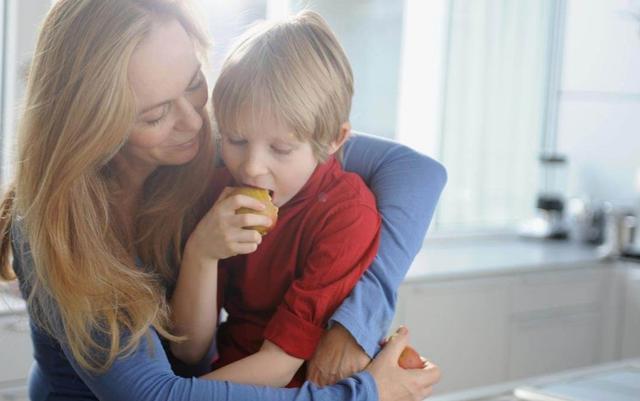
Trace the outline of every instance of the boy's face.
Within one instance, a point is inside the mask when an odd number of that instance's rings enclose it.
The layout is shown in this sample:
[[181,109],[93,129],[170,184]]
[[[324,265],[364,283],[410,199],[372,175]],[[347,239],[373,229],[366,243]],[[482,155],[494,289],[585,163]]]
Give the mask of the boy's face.
[[295,196],[305,184],[315,169],[318,163],[309,142],[301,142],[294,135],[293,131],[287,127],[270,118],[264,118],[255,124],[251,124],[241,132],[222,132],[222,156],[226,166],[238,184],[243,185],[264,188],[273,192],[273,203],[279,207],[283,205]]

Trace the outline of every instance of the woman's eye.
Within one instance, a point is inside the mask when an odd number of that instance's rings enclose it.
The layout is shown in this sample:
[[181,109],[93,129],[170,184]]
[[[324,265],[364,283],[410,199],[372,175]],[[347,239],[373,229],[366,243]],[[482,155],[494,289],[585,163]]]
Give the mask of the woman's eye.
[[152,126],[156,126],[160,124],[165,117],[164,115],[156,119],[144,122],[148,125]]
[[146,125],[152,126],[156,126],[160,124],[165,118],[169,113],[170,108],[170,104],[168,103],[163,106],[163,107],[161,115],[159,117],[144,121]]

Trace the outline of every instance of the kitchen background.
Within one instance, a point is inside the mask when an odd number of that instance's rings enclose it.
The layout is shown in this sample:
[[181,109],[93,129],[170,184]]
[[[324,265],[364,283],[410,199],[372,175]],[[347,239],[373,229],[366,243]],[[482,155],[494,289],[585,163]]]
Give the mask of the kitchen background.
[[[441,365],[444,377],[436,392],[443,399],[477,399],[494,395],[489,390],[474,393],[472,389],[545,375],[640,356],[640,270],[632,258],[617,258],[622,253],[634,254],[640,247],[640,229],[640,177],[640,0],[329,0],[301,1],[285,0],[201,1],[214,41],[211,80],[233,39],[255,19],[276,18],[305,7],[319,11],[336,31],[351,60],[356,80],[351,124],[358,130],[404,142],[445,164],[450,177],[425,243],[400,291],[396,323],[408,324],[416,349]],[[8,182],[17,115],[26,71],[39,23],[52,1],[48,0],[0,0],[0,130],[2,142],[2,183]],[[30,347],[22,304],[6,294],[0,300],[0,390],[0,400],[21,397],[30,360]],[[509,393],[512,386],[492,387],[496,396]],[[562,240],[543,239],[552,236],[570,238]]]

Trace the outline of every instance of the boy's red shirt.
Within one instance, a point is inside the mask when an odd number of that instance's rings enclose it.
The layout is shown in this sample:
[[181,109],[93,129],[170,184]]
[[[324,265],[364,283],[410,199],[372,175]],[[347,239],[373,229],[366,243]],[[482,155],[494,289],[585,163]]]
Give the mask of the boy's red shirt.
[[[219,269],[218,294],[218,306],[222,305],[229,314],[227,321],[220,326],[217,332],[218,357],[213,364],[214,370],[257,352],[266,338],[291,355],[306,360],[311,359],[329,320],[336,309],[348,295],[377,253],[379,241],[380,219],[373,195],[359,176],[343,171],[338,161],[332,158],[318,166],[303,188],[288,202],[280,208],[277,224],[263,239],[256,252],[248,255],[240,255],[221,261]],[[287,387],[299,386],[304,382],[306,374],[305,363]]]

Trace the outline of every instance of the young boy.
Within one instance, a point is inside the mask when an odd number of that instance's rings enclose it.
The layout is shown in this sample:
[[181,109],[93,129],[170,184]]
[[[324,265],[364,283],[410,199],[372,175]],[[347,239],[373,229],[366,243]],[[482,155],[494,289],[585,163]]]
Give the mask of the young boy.
[[268,189],[279,212],[277,223],[267,235],[261,238],[255,252],[231,257],[220,262],[218,273],[218,307],[224,307],[228,314],[228,320],[220,325],[216,335],[218,356],[213,365],[214,371],[208,378],[274,386],[300,386],[305,379],[304,361],[311,359],[332,314],[348,295],[377,253],[379,238],[380,220],[373,195],[357,175],[344,172],[337,159],[341,147],[350,133],[349,117],[353,87],[351,68],[342,48],[328,26],[317,13],[305,11],[290,19],[276,24],[263,24],[253,29],[228,56],[213,92],[213,105],[221,141],[222,156],[228,175],[234,186],[247,186]]

